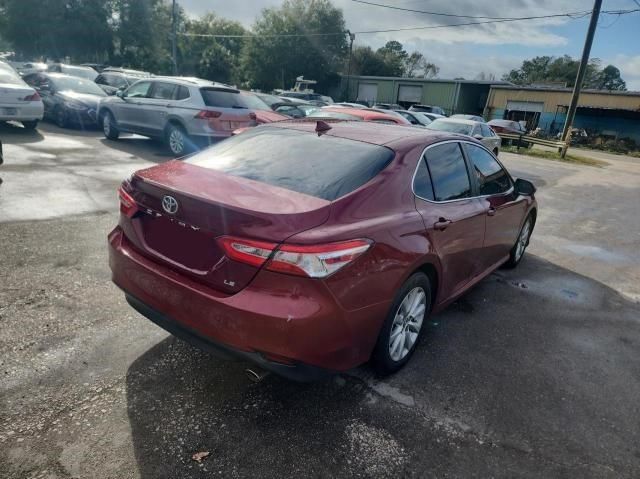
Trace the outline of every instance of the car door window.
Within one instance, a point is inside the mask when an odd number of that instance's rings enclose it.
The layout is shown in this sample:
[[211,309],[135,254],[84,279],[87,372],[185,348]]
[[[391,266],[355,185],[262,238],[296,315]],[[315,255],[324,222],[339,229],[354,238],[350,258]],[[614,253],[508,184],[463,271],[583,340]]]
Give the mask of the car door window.
[[475,125],[472,131],[472,132],[471,136],[475,136],[479,135],[480,136],[484,136],[481,131],[481,129],[479,125]]
[[127,97],[134,98],[144,98],[148,95],[151,84],[151,82],[146,82],[145,81],[136,83],[127,89]]
[[153,99],[164,100],[169,100],[173,99],[174,92],[177,86],[174,84],[162,82],[155,82],[153,86],[149,95],[149,98]]
[[93,81],[97,84],[109,85],[107,80],[106,75],[98,75],[98,77]]
[[504,193],[511,188],[511,180],[508,174],[491,154],[484,149],[478,146],[466,143],[465,147],[469,158],[477,176],[480,190],[480,195],[492,195]]
[[446,201],[470,197],[471,195],[471,186],[464,158],[462,153],[460,144],[456,142],[452,142],[435,146],[428,149],[425,153],[427,163],[433,185],[434,195],[436,201]]
[[420,159],[414,178],[413,188],[414,194],[423,199],[430,200],[434,200],[433,188],[430,175],[427,166],[425,158],[424,157]]

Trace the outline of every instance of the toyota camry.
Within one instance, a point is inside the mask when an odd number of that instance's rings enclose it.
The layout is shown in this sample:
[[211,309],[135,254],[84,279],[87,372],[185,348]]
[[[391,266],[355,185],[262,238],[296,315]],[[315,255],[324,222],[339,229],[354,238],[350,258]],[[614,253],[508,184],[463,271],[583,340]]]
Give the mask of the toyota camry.
[[426,329],[427,318],[447,305],[500,266],[514,267],[521,261],[536,221],[535,186],[523,179],[514,180],[494,154],[473,138],[445,132],[363,122],[306,121],[278,122],[248,130],[182,161],[176,160],[135,172],[119,189],[121,219],[108,238],[113,280],[136,310],[165,329],[199,347],[227,358],[242,358],[293,380],[310,380],[370,362],[380,374],[389,374],[399,369],[410,359]]

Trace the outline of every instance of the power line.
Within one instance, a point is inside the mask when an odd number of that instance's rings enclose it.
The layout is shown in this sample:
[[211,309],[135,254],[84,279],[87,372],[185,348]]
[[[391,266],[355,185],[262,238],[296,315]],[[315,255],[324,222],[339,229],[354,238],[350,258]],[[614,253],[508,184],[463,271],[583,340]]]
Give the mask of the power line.
[[[504,18],[498,19],[450,24],[431,25],[389,29],[359,31],[351,32],[359,35],[381,33],[450,28],[469,26],[493,24],[522,21],[565,17],[575,20],[591,15],[592,10],[581,12],[569,12],[556,14],[536,16]],[[179,33],[183,36],[209,38],[296,38],[315,36],[315,37],[330,36],[337,36],[346,35],[347,31],[339,32],[317,32],[293,34],[269,34],[265,35],[257,34],[209,34]],[[619,16],[632,13],[640,12],[640,8],[636,9],[602,11],[601,13]],[[360,0],[351,0],[363,3],[371,3]],[[374,4],[380,6],[387,6],[382,4]],[[469,18],[482,18],[480,17],[466,17]]]
[[391,5],[383,4],[362,0],[352,0],[352,2],[395,10],[439,16],[461,18],[492,20],[514,20],[539,18],[570,17],[573,15],[591,14],[591,10],[585,10],[577,12],[571,12],[531,17],[503,17],[481,16],[463,15],[446,13],[412,9]]

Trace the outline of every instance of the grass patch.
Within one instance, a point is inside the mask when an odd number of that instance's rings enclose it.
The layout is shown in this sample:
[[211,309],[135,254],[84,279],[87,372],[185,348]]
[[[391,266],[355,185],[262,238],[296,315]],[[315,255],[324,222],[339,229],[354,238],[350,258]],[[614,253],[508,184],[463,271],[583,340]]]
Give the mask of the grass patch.
[[505,152],[524,155],[539,158],[570,163],[587,165],[589,166],[602,167],[610,165],[607,162],[593,158],[567,153],[565,158],[561,158],[559,152],[532,148],[522,148],[518,151],[515,146],[502,146],[500,150],[501,152]]

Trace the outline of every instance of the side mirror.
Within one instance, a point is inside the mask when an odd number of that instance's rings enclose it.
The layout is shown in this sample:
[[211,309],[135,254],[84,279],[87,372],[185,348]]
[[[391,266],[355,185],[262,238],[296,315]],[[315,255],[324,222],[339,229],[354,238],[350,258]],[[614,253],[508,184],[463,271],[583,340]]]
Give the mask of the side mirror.
[[479,134],[475,134],[477,135],[473,135],[473,138],[477,140],[482,140],[483,138],[483,136]]
[[116,96],[123,99],[127,96],[125,90],[123,89],[118,89],[120,90],[116,91]]
[[536,192],[536,188],[533,183],[527,180],[518,178],[515,182],[514,188],[517,193],[524,196],[532,196]]

